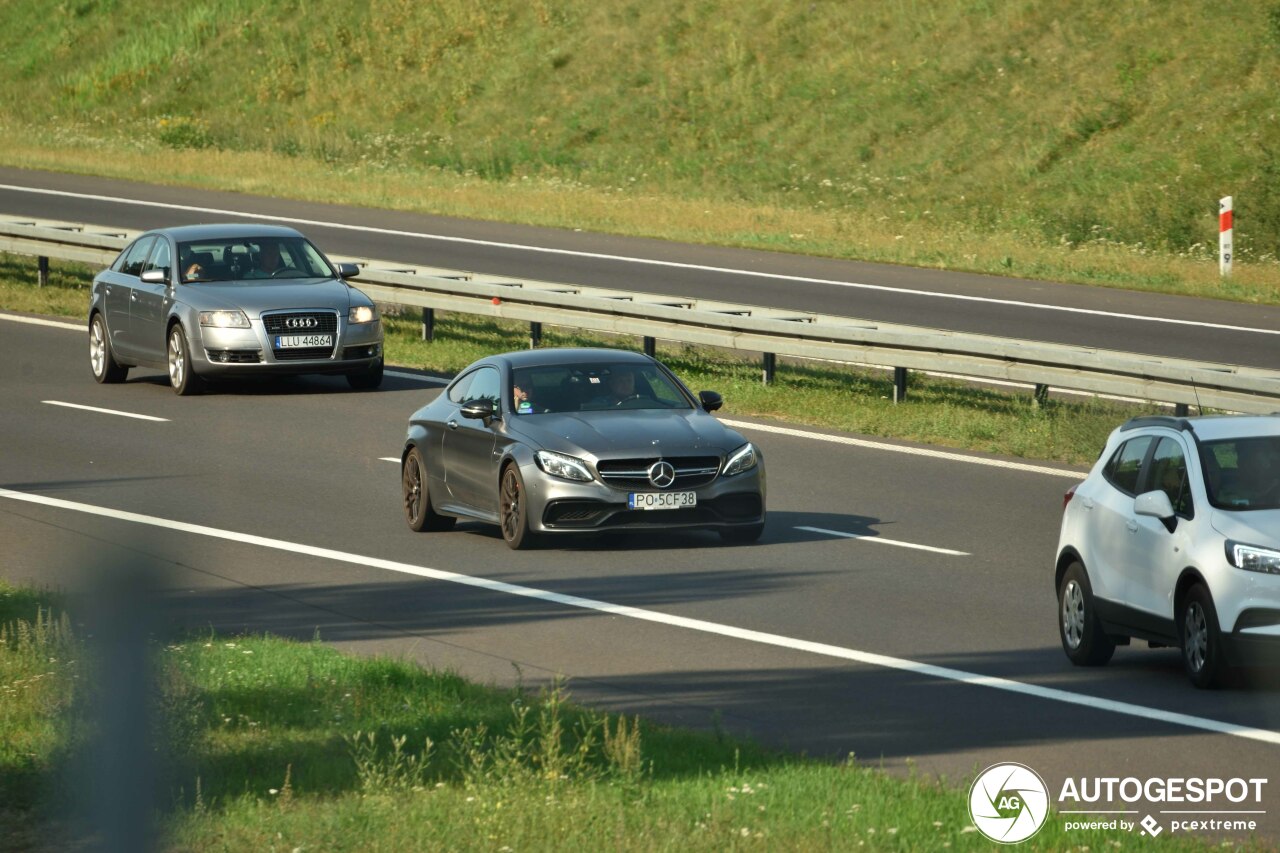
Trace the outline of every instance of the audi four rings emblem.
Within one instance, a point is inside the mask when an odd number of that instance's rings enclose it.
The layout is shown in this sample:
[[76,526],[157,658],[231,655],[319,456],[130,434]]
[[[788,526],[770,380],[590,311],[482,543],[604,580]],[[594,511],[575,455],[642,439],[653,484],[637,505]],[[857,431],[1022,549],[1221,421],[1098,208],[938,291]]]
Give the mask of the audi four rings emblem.
[[652,485],[658,488],[666,488],[672,485],[675,479],[675,468],[668,462],[660,460],[652,465],[648,470],[648,476]]
[[293,317],[286,319],[285,324],[288,328],[298,329],[307,328],[313,328],[319,325],[319,321],[315,318],[311,317]]

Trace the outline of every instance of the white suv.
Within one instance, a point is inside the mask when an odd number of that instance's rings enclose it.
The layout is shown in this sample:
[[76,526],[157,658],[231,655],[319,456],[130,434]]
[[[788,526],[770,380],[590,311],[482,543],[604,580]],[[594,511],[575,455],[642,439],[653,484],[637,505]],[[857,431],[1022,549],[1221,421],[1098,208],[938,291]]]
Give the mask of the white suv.
[[1065,653],[1076,665],[1105,665],[1118,644],[1127,645],[1134,636],[1156,646],[1180,646],[1187,674],[1198,688],[1217,685],[1229,666],[1277,661],[1280,653],[1280,416],[1213,416],[1192,418],[1135,417],[1114,431],[1088,477],[1065,494],[1055,573],[1060,634]]

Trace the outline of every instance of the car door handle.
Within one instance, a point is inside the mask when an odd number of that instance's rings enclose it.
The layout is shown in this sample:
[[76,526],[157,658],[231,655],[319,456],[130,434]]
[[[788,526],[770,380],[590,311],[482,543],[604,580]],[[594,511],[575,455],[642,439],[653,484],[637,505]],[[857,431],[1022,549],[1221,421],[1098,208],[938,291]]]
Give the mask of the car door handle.
[[1095,504],[1093,500],[1086,497],[1082,501],[1082,505],[1085,510],[1091,510],[1094,508]]
[[130,294],[131,301],[135,301],[135,303],[138,299],[138,297],[136,291],[131,291]]
[[452,430],[456,430],[458,427],[458,422],[452,419],[447,422],[447,426]]
[[1136,533],[1138,529],[1138,524],[1132,520],[1128,520],[1125,525],[1126,529],[1131,533]]

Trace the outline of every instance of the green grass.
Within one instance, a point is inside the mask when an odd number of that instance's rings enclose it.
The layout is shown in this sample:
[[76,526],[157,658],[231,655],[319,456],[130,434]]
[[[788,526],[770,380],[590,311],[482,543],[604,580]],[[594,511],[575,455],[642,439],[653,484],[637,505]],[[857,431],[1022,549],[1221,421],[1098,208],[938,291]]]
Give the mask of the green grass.
[[[699,850],[988,849],[967,818],[965,782],[892,777],[849,760],[833,764],[782,753],[715,731],[700,733],[592,711],[570,704],[563,687],[539,691],[485,687],[399,659],[347,657],[320,643],[207,634],[153,648],[160,776],[157,799],[161,848],[168,850]],[[83,806],[53,783],[86,761],[76,744],[92,744],[100,725],[93,712],[104,688],[85,663],[95,652],[94,640],[75,635],[51,595],[0,583],[0,721],[0,790],[5,793],[0,829],[15,846],[57,849],[84,843],[90,830],[69,818]],[[1051,818],[1026,850],[1105,849],[1116,839],[1105,832],[1071,832]],[[1125,849],[1205,849],[1194,839],[1152,841],[1125,835]]]
[[[1092,464],[1110,431],[1129,416],[1159,411],[1155,406],[1130,405],[1086,398],[1082,402],[1054,399],[1037,406],[1029,391],[1004,392],[912,373],[906,403],[893,404],[891,372],[817,363],[780,362],[775,384],[763,387],[758,356],[660,342],[657,355],[695,390],[714,389],[725,395],[724,416],[758,416],[800,424],[1028,458],[1080,464]],[[528,326],[515,322],[497,322],[466,314],[437,314],[435,342],[421,342],[418,316],[409,314],[384,317],[388,363],[451,374],[475,360],[493,353],[528,347]],[[85,319],[91,278],[87,269],[75,264],[53,264],[48,288],[35,288],[31,259],[0,254],[0,309]],[[545,327],[543,346],[614,346],[639,349],[639,340],[582,334],[572,329]]]
[[[1215,5],[1213,27],[1188,4],[955,0],[856,3],[762,0],[736,2],[465,2],[246,0],[88,0],[58,4],[13,0],[0,6],[0,163],[455,215],[1264,302],[1280,303],[1280,131],[1280,17],[1274,0],[1229,0]],[[1216,273],[1217,200],[1228,193],[1236,198],[1236,277],[1224,284]]]

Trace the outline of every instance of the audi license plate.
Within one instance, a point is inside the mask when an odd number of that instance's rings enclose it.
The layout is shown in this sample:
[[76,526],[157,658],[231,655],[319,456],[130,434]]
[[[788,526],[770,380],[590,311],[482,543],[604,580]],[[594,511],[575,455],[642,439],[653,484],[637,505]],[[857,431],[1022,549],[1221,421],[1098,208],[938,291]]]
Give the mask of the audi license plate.
[[333,343],[332,335],[287,335],[275,337],[275,349],[295,348],[332,347]]
[[653,493],[630,493],[628,503],[629,509],[648,510],[662,510],[695,507],[697,503],[696,492],[687,492]]

